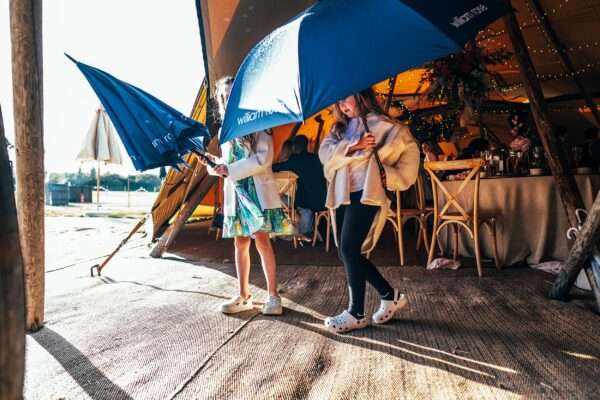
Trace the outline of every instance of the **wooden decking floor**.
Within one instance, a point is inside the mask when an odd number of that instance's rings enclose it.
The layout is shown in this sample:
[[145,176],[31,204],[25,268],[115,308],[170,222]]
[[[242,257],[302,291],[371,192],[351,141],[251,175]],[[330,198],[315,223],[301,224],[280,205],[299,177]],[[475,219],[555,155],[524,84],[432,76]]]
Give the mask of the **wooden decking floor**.
[[[323,317],[342,311],[348,302],[342,267],[283,263],[278,271],[286,310],[282,317],[264,317],[256,310],[232,318],[218,313],[218,304],[236,291],[235,269],[230,261],[192,262],[174,257],[158,260],[147,258],[147,249],[137,248],[117,257],[101,278],[89,278],[88,268],[69,268],[47,274],[47,324],[43,330],[28,336],[26,399],[261,399],[265,398],[286,399],[598,399],[600,391],[600,321],[583,298],[566,304],[545,299],[552,276],[526,268],[515,268],[499,271],[486,267],[484,278],[477,278],[473,268],[462,268],[456,271],[425,271],[422,266],[381,268],[384,274],[409,297],[409,306],[390,323],[341,336],[329,334],[322,326]],[[257,265],[252,272],[253,293],[258,301],[264,296],[264,281]],[[372,311],[378,303],[374,292],[368,289],[367,310]],[[207,249],[196,257],[205,258],[211,254]]]

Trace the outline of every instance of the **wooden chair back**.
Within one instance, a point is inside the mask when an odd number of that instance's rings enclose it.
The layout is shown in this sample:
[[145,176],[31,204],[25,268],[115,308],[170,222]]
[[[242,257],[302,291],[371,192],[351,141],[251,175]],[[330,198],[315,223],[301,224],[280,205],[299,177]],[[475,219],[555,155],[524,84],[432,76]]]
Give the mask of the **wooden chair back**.
[[[483,159],[470,159],[466,160],[444,161],[425,162],[424,166],[431,178],[433,192],[434,208],[435,215],[440,219],[449,219],[467,221],[473,219],[477,222],[478,213],[480,175],[479,173],[484,163]],[[445,171],[458,171],[461,170],[468,170],[469,172],[456,190],[451,190],[444,186],[437,173]],[[473,179],[475,184],[473,195],[473,211],[471,215],[465,210],[465,206],[459,202],[459,196]],[[460,214],[459,216],[449,215],[451,208],[454,208]],[[444,195],[445,201],[441,201],[438,191]]]

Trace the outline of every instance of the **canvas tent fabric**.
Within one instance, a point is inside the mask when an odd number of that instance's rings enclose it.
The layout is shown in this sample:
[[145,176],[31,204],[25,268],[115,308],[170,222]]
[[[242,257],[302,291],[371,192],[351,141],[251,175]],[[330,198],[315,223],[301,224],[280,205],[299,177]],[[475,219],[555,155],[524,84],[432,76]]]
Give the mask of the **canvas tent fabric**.
[[[207,86],[201,90],[192,113],[200,122],[205,122],[206,112],[206,100],[210,94],[210,88],[219,77],[226,75],[234,75],[249,50],[272,30],[315,2],[314,0],[196,0],[197,9],[208,80]],[[552,47],[533,10],[529,0],[512,0],[512,4],[549,106],[551,115],[556,123],[575,127],[578,131],[594,123],[590,110],[586,108],[570,75],[563,68],[558,58],[557,50]],[[600,23],[600,2],[588,0],[540,0],[550,23],[565,46],[579,77],[597,101],[600,96]],[[155,236],[174,214],[183,200],[186,192],[186,172],[170,171],[155,205],[158,217],[155,221]],[[285,139],[294,132],[308,136],[313,149],[321,139],[317,136],[321,125],[321,137],[328,132],[332,117],[327,109],[307,119],[297,130],[291,125],[275,129],[275,145],[278,150]],[[498,102],[516,104],[526,107],[528,102],[515,57],[494,68],[507,80],[510,90],[492,95],[490,100]],[[402,101],[411,109],[427,108],[433,106],[416,93],[423,70],[417,68],[398,75],[394,89],[394,98]],[[502,20],[498,20],[480,33],[476,40],[479,45],[491,50],[502,48],[513,51]],[[503,130],[507,114],[492,115],[494,125]],[[384,95],[388,92],[387,81],[374,86],[376,91]],[[335,51],[335,43],[331,43],[332,55]]]

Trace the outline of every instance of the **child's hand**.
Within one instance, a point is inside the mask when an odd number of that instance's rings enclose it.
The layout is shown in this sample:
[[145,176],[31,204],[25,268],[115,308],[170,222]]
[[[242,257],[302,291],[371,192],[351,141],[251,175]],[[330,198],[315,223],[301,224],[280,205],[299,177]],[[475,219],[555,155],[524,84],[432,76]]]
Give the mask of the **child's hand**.
[[350,147],[349,152],[352,153],[361,150],[371,150],[375,148],[376,144],[376,140],[372,133],[368,132],[365,132],[364,134],[358,142],[354,145]]
[[227,177],[228,175],[228,170],[227,166],[223,164],[219,164],[214,168],[214,172],[218,175],[222,176],[223,177]]

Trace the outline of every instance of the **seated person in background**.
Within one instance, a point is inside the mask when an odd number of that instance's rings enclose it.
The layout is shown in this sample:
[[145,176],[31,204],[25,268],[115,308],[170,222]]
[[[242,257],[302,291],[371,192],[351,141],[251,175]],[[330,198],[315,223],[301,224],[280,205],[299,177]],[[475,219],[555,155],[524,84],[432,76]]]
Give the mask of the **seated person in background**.
[[[276,162],[281,163],[286,161],[291,157],[292,153],[292,139],[287,139],[283,144],[280,153]],[[276,172],[275,169],[274,172]]]
[[298,135],[292,139],[292,154],[287,161],[274,164],[272,168],[274,172],[285,171],[291,171],[298,175],[298,184],[295,201],[295,205],[299,214],[299,221],[298,232],[302,235],[304,240],[310,240],[309,236],[312,230],[314,212],[321,211],[325,209],[326,188],[326,184],[322,165],[317,155],[308,152],[308,138],[303,135]]
[[461,153],[457,159],[460,160],[476,158],[480,158],[481,154],[480,153],[489,149],[490,146],[488,140],[479,137],[472,140],[469,144]]
[[[472,140],[469,144],[461,153],[457,158],[457,160],[464,160],[477,158],[481,158],[481,152],[489,149],[490,147],[489,141],[480,137],[479,137]],[[444,177],[450,180],[460,180],[465,179],[469,172],[468,169],[464,171],[456,171],[453,173],[448,174]]]
[[422,151],[424,155],[424,161],[428,162],[429,161],[438,161],[440,160],[440,156],[442,153],[438,146],[436,145],[431,141],[424,141],[421,146]]

